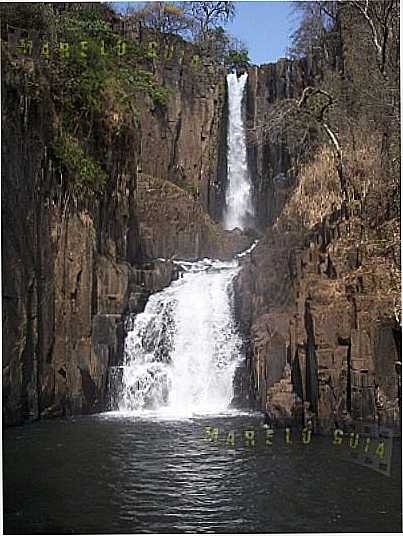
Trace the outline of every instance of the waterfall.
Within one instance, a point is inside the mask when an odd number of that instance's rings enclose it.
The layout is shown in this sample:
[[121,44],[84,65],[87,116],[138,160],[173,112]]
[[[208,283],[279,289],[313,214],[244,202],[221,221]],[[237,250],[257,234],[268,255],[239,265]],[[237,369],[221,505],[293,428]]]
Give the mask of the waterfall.
[[[136,411],[143,414],[149,410],[170,416],[219,413],[228,409],[233,397],[233,380],[236,368],[242,360],[242,341],[237,331],[233,316],[233,280],[239,270],[238,259],[251,252],[256,243],[229,263],[207,259],[196,262],[178,262],[182,271],[182,276],[167,288],[151,296],[146,305],[144,312],[130,318],[125,344],[123,366],[114,368],[110,372],[112,404],[123,412]],[[243,98],[247,77],[247,72],[238,78],[236,74],[227,75],[229,103],[228,149],[228,179],[224,225],[226,229],[244,228],[250,223],[253,216],[250,179],[248,173],[245,130],[243,119]]]
[[133,318],[125,342],[124,362],[119,375],[120,390],[117,399],[117,405],[121,411],[139,411],[154,410],[171,415],[208,414],[227,410],[233,396],[233,376],[242,356],[242,342],[235,325],[233,315],[233,280],[239,269],[237,261],[226,263],[205,259],[204,261],[179,263],[184,271],[182,277],[175,281],[167,288],[150,297],[144,311]]
[[228,97],[229,109],[227,143],[228,150],[227,159],[227,174],[226,207],[224,215],[224,225],[225,229],[230,230],[237,227],[244,230],[253,217],[252,195],[250,179],[248,169],[246,143],[246,134],[243,113],[243,100],[247,78],[247,72],[238,77],[236,73],[227,74]]

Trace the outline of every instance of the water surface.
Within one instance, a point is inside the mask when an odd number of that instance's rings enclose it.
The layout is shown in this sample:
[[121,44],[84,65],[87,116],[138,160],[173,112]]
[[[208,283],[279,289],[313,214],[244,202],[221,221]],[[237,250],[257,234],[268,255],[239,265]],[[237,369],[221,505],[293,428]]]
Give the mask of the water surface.
[[[255,447],[246,447],[240,436],[241,431],[252,429],[261,431],[261,418],[252,414],[233,414],[212,418],[194,418],[178,421],[139,417],[114,413],[49,421],[5,430],[3,438],[4,458],[4,528],[6,533],[96,533],[209,532],[378,532],[399,531],[401,527],[401,472],[400,443],[395,440],[392,469],[390,478],[345,460],[329,438],[315,437],[309,446],[295,440],[292,445],[285,446],[282,432],[278,431],[271,447],[265,447],[258,435]],[[214,444],[206,440],[207,426],[220,428],[220,439],[225,437],[222,431],[236,430],[236,447],[226,446],[223,441]]]

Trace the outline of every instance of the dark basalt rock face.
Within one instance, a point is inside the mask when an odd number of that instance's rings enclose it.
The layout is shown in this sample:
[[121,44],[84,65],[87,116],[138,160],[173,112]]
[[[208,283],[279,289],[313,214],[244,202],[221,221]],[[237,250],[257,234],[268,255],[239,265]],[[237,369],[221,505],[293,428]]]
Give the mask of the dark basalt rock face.
[[248,69],[248,77],[246,107],[246,122],[249,133],[248,154],[249,168],[254,186],[254,204],[256,212],[257,225],[262,229],[273,223],[276,218],[280,213],[289,194],[295,185],[295,169],[293,169],[299,148],[291,144],[282,132],[270,139],[262,134],[262,125],[270,126],[270,113],[273,106],[287,99],[296,99],[300,97],[304,88],[311,84],[315,77],[314,67],[306,60],[294,61],[282,58],[278,62]]
[[[99,143],[109,148],[106,166],[109,177],[107,192],[94,203],[67,205],[58,188],[61,178],[49,151],[58,117],[50,96],[45,92],[40,101],[20,98],[12,81],[3,75],[3,177],[2,181],[3,307],[3,408],[5,425],[39,418],[105,409],[109,367],[122,360],[125,315],[142,311],[149,295],[168,285],[178,274],[172,259],[206,257],[227,259],[251,245],[253,234],[223,231],[219,224],[225,202],[227,109],[224,68],[204,63],[194,70],[184,56],[185,60],[153,61],[153,72],[173,90],[165,109],[157,107],[147,98],[139,99],[139,127],[123,138],[114,139],[106,124],[98,133]],[[284,218],[292,194],[295,200],[297,148],[282,139],[248,146],[249,167],[254,188],[257,225],[263,239],[246,258],[236,282],[236,314],[246,342],[246,364],[237,372],[235,404],[242,405],[247,401],[262,409],[270,408],[278,422],[301,420],[304,409],[316,413],[324,430],[331,427],[335,418],[341,423],[347,414],[370,421],[377,413],[385,422],[396,423],[398,418],[394,364],[399,358],[399,327],[393,316],[394,298],[383,286],[400,253],[394,248],[386,255],[373,236],[362,244],[358,231],[363,225],[361,216],[343,206],[309,229],[296,225],[291,209]],[[275,64],[249,68],[246,102],[247,127],[253,130],[264,122],[273,104],[298,96],[318,75],[312,62],[281,60]]]
[[[241,396],[257,408],[269,410],[278,423],[301,422],[304,416],[314,415],[321,430],[331,430],[336,420],[341,425],[352,419],[358,422],[380,422],[397,427],[399,423],[398,376],[394,364],[401,359],[401,348],[393,337],[401,331],[395,313],[400,294],[390,290],[396,286],[392,279],[400,264],[398,219],[391,220],[390,229],[381,240],[370,228],[361,206],[355,202],[343,202],[312,226],[299,225],[294,206],[305,204],[296,186],[295,163],[298,147],[288,144],[286,139],[282,143],[271,140],[249,146],[249,165],[254,185],[258,225],[263,231],[263,237],[256,248],[243,261],[243,267],[236,281],[237,315],[245,339],[248,343],[246,365],[237,378],[237,403]],[[314,85],[319,74],[317,66],[307,61],[281,60],[277,63],[249,69],[247,103],[248,128],[254,130],[264,123],[271,106],[289,98],[298,98],[306,85]]]
[[371,423],[378,419],[382,423],[398,427],[399,421],[398,380],[394,364],[400,359],[400,351],[393,334],[401,331],[394,315],[396,297],[386,290],[390,285],[390,274],[394,271],[395,256],[399,257],[398,246],[385,257],[376,238],[364,244],[358,241],[360,225],[359,218],[350,215],[343,219],[326,218],[313,232],[289,231],[280,226],[268,232],[245,262],[236,284],[236,289],[245,333],[249,336],[251,357],[248,366],[251,382],[251,394],[257,407],[270,410],[281,423],[285,417],[293,417],[300,422],[303,407],[317,415],[320,428],[325,431],[332,429],[335,419],[340,425],[350,417],[359,422]]
[[167,180],[194,195],[202,206],[216,221],[220,221],[225,199],[226,165],[226,123],[227,113],[225,71],[224,67],[202,60],[196,65],[192,65],[193,48],[180,40],[174,40],[175,53],[171,60],[165,61],[153,60],[153,71],[158,80],[169,88],[171,93],[166,109],[162,110],[151,103],[145,103],[140,112],[141,134],[141,142],[139,160],[139,169],[145,175]]
[[[209,215],[219,219],[222,208],[226,168],[225,155],[225,77],[221,67],[207,64],[195,69],[187,64],[186,56],[181,62],[174,58],[168,62],[154,61],[154,69],[159,79],[170,87],[171,95],[165,109],[157,109],[148,98],[139,99],[139,123],[136,129],[119,137],[113,136],[107,122],[97,129],[98,144],[109,148],[105,166],[109,176],[106,194],[93,202],[73,204],[60,195],[62,179],[49,151],[59,119],[53,101],[44,88],[40,99],[21,98],[18,92],[19,79],[13,79],[12,69],[3,78],[2,232],[3,258],[3,413],[6,426],[43,417],[98,411],[105,407],[109,365],[117,365],[123,356],[124,315],[141,311],[149,294],[166,286],[178,275],[171,257],[219,257],[225,259],[249,246],[252,239],[235,232],[224,232]],[[119,121],[119,117],[110,117],[111,124]],[[154,261],[158,257],[165,257],[167,262]]]

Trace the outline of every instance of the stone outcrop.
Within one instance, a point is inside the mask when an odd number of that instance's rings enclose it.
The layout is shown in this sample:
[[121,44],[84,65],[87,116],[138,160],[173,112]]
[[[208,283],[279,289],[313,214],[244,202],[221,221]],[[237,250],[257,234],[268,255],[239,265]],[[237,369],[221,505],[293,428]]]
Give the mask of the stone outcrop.
[[[194,49],[180,40],[174,40],[172,45],[160,45],[160,54],[173,47],[175,51],[173,58],[163,62],[154,61],[153,69],[158,80],[170,89],[170,96],[166,107],[163,111],[150,102],[146,103],[139,118],[142,133],[139,165],[142,172],[147,175],[168,180],[196,195],[203,208],[216,220],[220,221],[224,202],[226,174],[226,88],[224,67],[203,60],[197,56]],[[200,59],[196,64],[192,59],[196,57]]]
[[[249,371],[256,405],[263,409],[274,409],[277,414],[302,419],[301,408],[304,403],[315,414],[322,430],[331,429],[336,421],[340,424],[350,418],[358,422],[379,422],[394,426],[399,425],[398,378],[395,366],[400,357],[399,341],[400,327],[395,315],[396,305],[399,301],[399,256],[398,223],[389,231],[389,243],[370,236],[363,242],[361,237],[362,220],[356,214],[335,214],[327,217],[311,231],[288,230],[283,221],[268,232],[245,262],[237,283],[239,308],[246,313],[242,315],[244,332],[250,335],[250,352]],[[292,397],[281,396],[284,373],[289,366],[292,374]]]
[[146,258],[201,258],[205,257],[229,260],[236,254],[248,248],[252,239],[236,230],[232,231],[224,231],[221,225],[214,223],[210,217],[203,209],[198,200],[197,194],[189,192],[168,181],[157,179],[153,177],[141,175],[138,183],[137,198],[140,237],[143,249],[143,253]]

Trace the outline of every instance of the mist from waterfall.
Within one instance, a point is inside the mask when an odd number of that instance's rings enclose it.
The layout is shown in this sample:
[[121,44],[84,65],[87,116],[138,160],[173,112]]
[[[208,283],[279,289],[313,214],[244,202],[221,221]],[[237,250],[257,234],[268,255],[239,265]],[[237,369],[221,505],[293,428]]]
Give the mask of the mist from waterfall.
[[233,397],[233,377],[242,357],[242,342],[236,328],[233,316],[233,280],[239,269],[236,261],[226,263],[207,259],[194,263],[182,262],[183,276],[174,282],[167,288],[151,296],[143,313],[138,314],[132,320],[126,339],[123,365],[120,369],[120,390],[117,397],[117,405],[121,411],[136,411],[143,413],[149,410],[170,416],[185,416],[197,414],[216,414],[227,410]]
[[227,74],[228,102],[229,111],[228,118],[227,149],[227,174],[226,207],[224,214],[224,228],[230,230],[237,228],[244,230],[253,217],[252,188],[248,168],[246,144],[246,134],[243,109],[243,102],[248,73],[245,73],[238,77],[236,73]]

